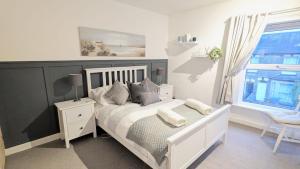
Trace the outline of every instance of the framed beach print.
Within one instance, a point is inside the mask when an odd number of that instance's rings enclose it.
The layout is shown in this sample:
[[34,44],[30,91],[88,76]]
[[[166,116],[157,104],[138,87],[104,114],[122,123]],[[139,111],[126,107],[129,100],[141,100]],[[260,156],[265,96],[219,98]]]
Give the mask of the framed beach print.
[[83,27],[79,27],[80,47],[81,56],[86,56],[105,57],[109,56],[110,57],[145,57],[145,36],[141,35],[126,33],[107,30]]

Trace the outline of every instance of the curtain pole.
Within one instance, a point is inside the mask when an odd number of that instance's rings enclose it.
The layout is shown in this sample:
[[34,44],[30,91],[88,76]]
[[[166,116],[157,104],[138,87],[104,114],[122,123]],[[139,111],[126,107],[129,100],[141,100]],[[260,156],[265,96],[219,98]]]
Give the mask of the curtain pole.
[[288,9],[275,11],[271,12],[269,12],[270,15],[274,15],[287,13],[290,12],[295,12],[300,11],[300,7],[295,7],[297,8],[292,8]]

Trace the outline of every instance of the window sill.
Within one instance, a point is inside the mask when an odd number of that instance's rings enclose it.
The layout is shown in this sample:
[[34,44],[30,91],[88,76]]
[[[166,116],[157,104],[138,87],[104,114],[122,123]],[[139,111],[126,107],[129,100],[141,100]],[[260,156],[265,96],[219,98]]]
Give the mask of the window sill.
[[244,102],[239,102],[241,103],[236,103],[231,105],[235,106],[248,109],[255,110],[255,111],[268,112],[272,111],[273,112],[284,112],[291,113],[295,111],[293,110],[291,110],[279,108],[267,106],[256,104]]

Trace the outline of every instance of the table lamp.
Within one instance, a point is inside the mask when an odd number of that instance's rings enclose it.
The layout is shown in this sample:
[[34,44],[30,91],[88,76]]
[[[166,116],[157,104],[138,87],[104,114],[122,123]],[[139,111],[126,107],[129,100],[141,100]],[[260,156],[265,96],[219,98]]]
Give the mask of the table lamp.
[[162,77],[164,72],[164,68],[160,67],[156,69],[157,80],[157,84],[160,85],[162,84]]
[[81,86],[82,86],[82,75],[80,74],[69,74],[69,76],[70,84],[75,87],[76,97],[74,100],[74,102],[79,101],[80,101],[80,98],[78,98],[78,87]]

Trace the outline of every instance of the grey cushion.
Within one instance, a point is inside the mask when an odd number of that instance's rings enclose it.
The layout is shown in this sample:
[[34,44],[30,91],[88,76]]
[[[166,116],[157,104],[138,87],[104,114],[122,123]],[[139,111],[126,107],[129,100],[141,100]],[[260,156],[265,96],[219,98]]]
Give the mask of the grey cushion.
[[150,92],[143,92],[145,93],[141,93],[140,97],[141,103],[141,105],[145,106],[151,104],[155,103],[160,101],[159,95],[158,93]]
[[159,93],[159,86],[154,83],[148,78],[144,79],[141,83],[141,84],[146,86],[149,90],[150,91],[154,93]]
[[[140,83],[141,84],[136,84],[129,82],[127,82],[128,87],[130,95],[131,101],[135,103],[140,103],[143,105],[147,105],[155,102],[160,101],[159,96],[159,87],[149,79],[147,78]],[[143,99],[142,101],[141,95],[144,93],[148,93],[146,94],[144,94]],[[154,94],[149,94],[152,93]]]
[[128,98],[129,94],[128,90],[121,83],[117,81],[115,81],[112,87],[105,95],[105,97],[106,97],[112,100],[115,104],[120,105],[121,105],[125,104]]
[[141,93],[150,92],[146,85],[142,84],[143,83],[138,84],[130,83],[132,82],[127,82],[127,84],[130,94],[131,101],[134,103],[141,103],[141,101],[140,97]]

